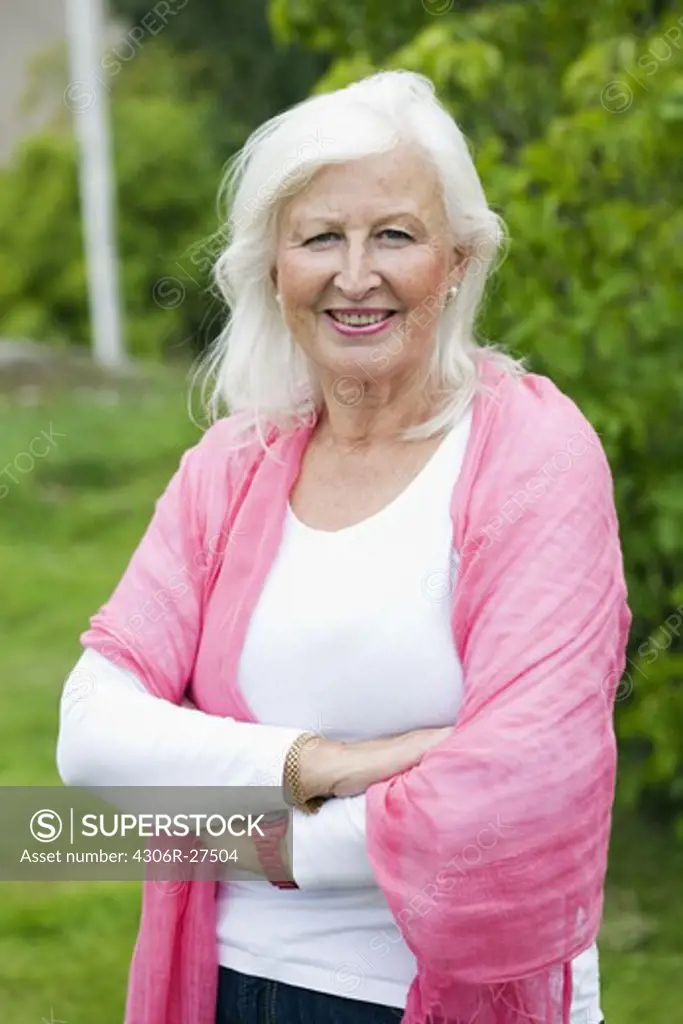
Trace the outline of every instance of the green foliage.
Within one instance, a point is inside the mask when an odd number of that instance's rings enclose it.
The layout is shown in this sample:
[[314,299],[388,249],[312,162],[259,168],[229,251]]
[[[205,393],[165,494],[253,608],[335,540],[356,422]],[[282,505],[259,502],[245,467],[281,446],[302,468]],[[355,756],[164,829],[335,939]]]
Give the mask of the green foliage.
[[[117,197],[121,286],[125,305],[127,347],[133,355],[151,355],[201,351],[217,334],[225,315],[222,304],[210,292],[210,270],[220,244],[215,206],[216,195],[225,162],[258,123],[304,96],[329,62],[326,57],[306,52],[297,46],[276,45],[270,36],[264,0],[235,0],[228,6],[220,0],[152,6],[145,0],[116,0],[111,10],[138,28],[112,44],[101,62],[109,75]],[[9,169],[0,172],[0,335],[33,337],[55,343],[88,343],[89,320],[78,194],[76,149],[70,135],[68,113],[65,109],[53,129],[23,143]],[[42,83],[43,91],[62,92],[61,68],[52,69],[53,80]]]
[[192,80],[193,88],[201,88],[212,101],[212,128],[215,144],[223,160],[242,145],[248,135],[258,124],[306,96],[329,63],[329,57],[311,51],[295,42],[274,41],[268,24],[266,0],[176,0],[168,5],[170,14],[154,14],[157,7],[148,0],[111,0],[111,11],[140,29],[143,47],[154,33],[182,55],[202,56]]
[[360,50],[366,50],[373,60],[394,49],[428,23],[429,16],[424,6],[414,0],[396,0],[391,5],[391,16],[387,17],[386,4],[368,0],[348,0],[337,3],[324,3],[317,0],[270,0],[270,22],[278,38],[286,42],[298,41],[311,49],[332,52],[338,58],[351,56]]
[[[209,128],[212,108],[201,92],[190,99],[185,89],[187,65],[158,42],[149,44],[113,82],[112,107],[113,144],[117,190],[121,285],[125,304],[127,345],[133,355],[157,355],[190,343],[197,349],[204,341],[210,260],[204,260],[200,269],[188,254],[216,229],[215,198],[221,170]],[[0,334],[17,337],[26,336],[58,343],[87,343],[89,331],[84,259],[79,210],[76,147],[64,123],[57,123],[50,131],[28,140],[17,152],[12,166],[0,174]]]
[[[82,327],[85,290],[83,261],[71,257],[80,250],[79,206],[72,144],[67,138],[42,136],[33,140],[20,152],[15,168],[0,173],[0,331],[6,335],[38,337],[46,330],[49,338],[69,338],[68,329],[73,326]],[[76,328],[73,336],[77,338],[84,333]]]
[[[423,19],[417,33],[409,31],[392,50],[378,28],[384,4],[317,0],[272,0],[271,8],[280,30],[334,48],[340,57],[316,88],[337,88],[378,67],[411,69],[428,75],[469,139],[491,203],[507,221],[511,240],[509,257],[492,282],[482,332],[528,358],[534,370],[550,375],[582,407],[600,433],[613,468],[634,623],[631,638],[632,664],[621,686],[618,725],[624,748],[638,755],[623,765],[621,795],[633,801],[654,786],[677,808],[683,808],[683,478],[681,408],[683,393],[683,350],[679,341],[683,314],[683,188],[683,4],[644,4],[638,0],[485,4]],[[399,24],[413,30],[416,14],[399,4]],[[350,18],[354,18],[354,54],[347,47]],[[325,27],[324,40],[310,34],[317,23]],[[666,643],[655,642],[667,617]]]

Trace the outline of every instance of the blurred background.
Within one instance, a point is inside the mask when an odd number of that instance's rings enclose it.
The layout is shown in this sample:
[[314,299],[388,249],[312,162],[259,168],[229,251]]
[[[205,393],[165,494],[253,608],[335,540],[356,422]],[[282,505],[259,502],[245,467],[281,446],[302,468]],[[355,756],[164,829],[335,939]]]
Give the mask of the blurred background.
[[[225,162],[260,122],[313,92],[339,86],[381,67],[426,72],[471,141],[477,166],[492,205],[508,223],[510,244],[490,284],[480,331],[551,376],[587,413],[602,439],[613,469],[633,618],[627,673],[616,685],[620,772],[600,953],[607,1024],[669,1024],[680,1017],[683,969],[683,642],[683,2],[679,0],[391,0],[111,0],[0,0],[0,784],[58,784],[54,759],[59,691],[79,652],[78,635],[118,580],[182,451],[200,435],[201,423],[187,412],[188,373],[226,315],[211,288],[210,268],[221,244],[216,195]],[[127,971],[139,914],[139,887],[127,884],[4,884],[0,890],[0,1020],[20,1024],[114,1024],[122,1019]]]

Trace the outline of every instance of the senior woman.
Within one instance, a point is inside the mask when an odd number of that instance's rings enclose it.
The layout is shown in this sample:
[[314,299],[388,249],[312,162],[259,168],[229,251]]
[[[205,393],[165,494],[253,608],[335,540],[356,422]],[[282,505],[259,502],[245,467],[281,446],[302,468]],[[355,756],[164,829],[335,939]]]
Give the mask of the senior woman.
[[[232,316],[215,349],[216,395],[229,409],[182,458],[120,583],[84,632],[77,673],[90,677],[87,700],[63,694],[58,761],[63,780],[85,786],[277,786],[292,809],[293,880],[193,882],[168,889],[147,882],[128,995],[128,1024],[333,1024],[404,1021],[408,1024],[599,1024],[598,934],[615,774],[612,698],[623,667],[629,622],[610,472],[597,436],[575,405],[550,382],[473,336],[477,307],[502,235],[498,218],[489,208],[463,136],[424,77],[386,71],[299,105],[266,123],[250,138],[229,175],[229,242],[215,269]],[[248,842],[255,865],[265,854]]]

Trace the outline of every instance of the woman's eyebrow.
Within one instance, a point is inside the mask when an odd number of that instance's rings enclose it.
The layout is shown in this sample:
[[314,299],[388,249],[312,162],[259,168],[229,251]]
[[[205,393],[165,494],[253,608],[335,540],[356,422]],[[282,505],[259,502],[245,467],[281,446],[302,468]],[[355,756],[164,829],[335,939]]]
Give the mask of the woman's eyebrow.
[[424,228],[425,226],[420,217],[413,211],[403,209],[394,211],[382,216],[375,222],[375,226],[391,222],[400,221],[408,221],[415,225]]
[[[301,215],[292,220],[289,231],[292,234],[300,233],[305,234],[313,230],[318,226],[323,226],[327,228],[333,227],[338,228],[343,227],[343,220],[338,214],[322,214]],[[407,220],[420,227],[425,228],[423,222],[415,212],[405,209],[397,209],[380,215],[371,223],[374,228],[387,223]]]
[[292,219],[291,226],[293,230],[302,230],[304,226],[307,231],[313,226],[319,224],[330,225],[328,224],[341,225],[342,221],[338,215],[321,213],[308,215],[302,214],[297,217]]

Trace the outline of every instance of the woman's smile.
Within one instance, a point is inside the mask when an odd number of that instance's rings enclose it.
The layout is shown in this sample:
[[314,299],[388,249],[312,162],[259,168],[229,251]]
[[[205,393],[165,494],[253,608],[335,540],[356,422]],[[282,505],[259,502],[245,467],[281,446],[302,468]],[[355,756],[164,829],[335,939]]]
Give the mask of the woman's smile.
[[398,310],[383,308],[345,308],[343,309],[326,309],[323,314],[327,321],[337,333],[352,337],[372,335],[373,336],[394,326]]

